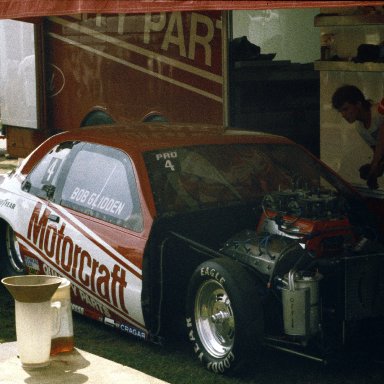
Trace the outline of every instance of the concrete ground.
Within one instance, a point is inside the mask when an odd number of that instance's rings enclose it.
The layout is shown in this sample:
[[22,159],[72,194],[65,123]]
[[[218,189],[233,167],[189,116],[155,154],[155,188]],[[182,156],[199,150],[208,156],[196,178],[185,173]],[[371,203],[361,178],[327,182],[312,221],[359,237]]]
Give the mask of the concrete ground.
[[73,352],[60,354],[51,358],[50,363],[47,367],[30,370],[23,368],[17,354],[17,342],[6,343],[0,344],[0,384],[20,384],[24,383],[37,384],[81,384],[85,383],[100,384],[127,384],[166,384],[166,382],[148,375],[136,370],[86,352],[75,348]]

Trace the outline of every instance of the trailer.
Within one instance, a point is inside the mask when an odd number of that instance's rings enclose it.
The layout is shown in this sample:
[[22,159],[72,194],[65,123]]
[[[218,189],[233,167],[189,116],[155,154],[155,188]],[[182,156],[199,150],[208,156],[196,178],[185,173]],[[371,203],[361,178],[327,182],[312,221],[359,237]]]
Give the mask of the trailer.
[[1,68],[3,88],[1,107],[1,116],[7,143],[7,151],[11,156],[24,157],[44,139],[57,132],[78,129],[83,126],[126,121],[164,121],[223,124],[223,86],[224,81],[222,60],[223,44],[223,13],[219,11],[197,11],[148,14],[88,14],[46,17],[32,23],[26,23],[8,20],[3,22],[1,47],[5,58]]

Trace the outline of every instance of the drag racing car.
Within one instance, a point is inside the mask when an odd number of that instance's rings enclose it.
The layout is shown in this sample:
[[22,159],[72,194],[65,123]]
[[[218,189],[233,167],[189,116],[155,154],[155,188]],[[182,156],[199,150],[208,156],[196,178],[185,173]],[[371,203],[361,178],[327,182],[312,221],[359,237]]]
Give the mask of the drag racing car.
[[384,304],[384,251],[376,217],[368,211],[364,201],[349,185],[306,150],[285,138],[266,134],[204,126],[139,123],[126,126],[97,126],[58,134],[48,139],[26,158],[14,172],[0,177],[1,274],[5,276],[24,274],[45,274],[65,277],[71,281],[73,310],[142,339],[158,342],[183,326],[196,357],[207,369],[217,373],[226,373],[240,368],[244,363],[257,361],[258,351],[269,346],[323,362],[360,344],[377,343],[378,337],[383,334]]

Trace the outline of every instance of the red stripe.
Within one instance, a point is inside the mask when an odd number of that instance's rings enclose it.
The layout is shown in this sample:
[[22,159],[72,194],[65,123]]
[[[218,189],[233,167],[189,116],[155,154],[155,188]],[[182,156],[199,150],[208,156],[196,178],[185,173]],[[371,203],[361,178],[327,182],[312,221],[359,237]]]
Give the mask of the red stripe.
[[14,18],[31,17],[55,15],[89,13],[137,13],[160,12],[190,11],[207,10],[224,10],[249,9],[253,10],[262,9],[306,8],[339,7],[352,7],[373,5],[382,5],[383,1],[267,1],[255,0],[251,1],[239,0],[224,0],[219,1],[213,0],[191,0],[185,1],[175,0],[171,1],[163,0],[79,0],[75,1],[65,0],[0,0],[0,18]]

